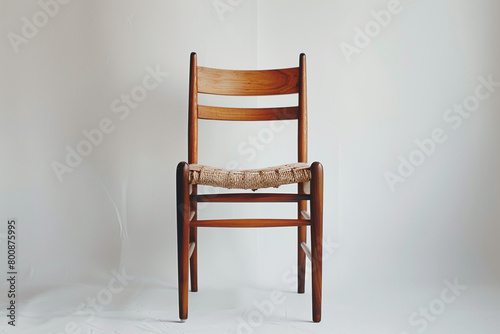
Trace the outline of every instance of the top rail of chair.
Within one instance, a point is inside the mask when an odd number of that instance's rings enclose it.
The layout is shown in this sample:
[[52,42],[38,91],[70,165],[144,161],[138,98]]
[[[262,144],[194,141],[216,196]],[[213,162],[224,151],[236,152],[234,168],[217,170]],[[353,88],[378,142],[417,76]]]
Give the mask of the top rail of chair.
[[300,67],[276,69],[258,70],[237,70],[219,69],[199,66],[197,67],[198,81],[198,93],[212,94],[217,95],[252,96],[292,94],[299,92],[299,83]]

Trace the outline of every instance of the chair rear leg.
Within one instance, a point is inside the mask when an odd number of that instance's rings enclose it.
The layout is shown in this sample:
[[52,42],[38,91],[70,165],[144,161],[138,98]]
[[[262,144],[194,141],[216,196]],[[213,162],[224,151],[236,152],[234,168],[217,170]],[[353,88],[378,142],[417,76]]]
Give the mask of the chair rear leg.
[[323,166],[318,162],[314,162],[311,166],[312,177],[311,184],[311,244],[312,266],[312,293],[313,315],[313,322],[321,322],[322,286],[322,252],[323,228],[322,224],[323,216]]
[[298,260],[297,264],[298,270],[298,293],[305,293],[305,278],[306,260],[306,256],[304,251],[301,246],[302,242],[306,242],[307,236],[307,226],[298,226],[298,240],[297,245],[298,249],[297,252]]
[[190,211],[188,175],[189,173],[189,165],[185,162],[180,162],[177,167],[176,178],[177,219],[177,235],[178,257],[178,282],[179,304],[179,318],[182,320],[187,319],[188,315],[188,288],[189,266],[189,217]]
[[197,238],[197,227],[190,227],[190,239],[189,243],[195,242],[195,247],[192,254],[190,258],[190,271],[191,287],[191,291],[195,292],[198,291],[197,258],[197,251],[198,247]]
[[[305,293],[305,281],[306,259],[306,255],[301,245],[303,242],[307,242],[307,226],[299,226],[297,230],[298,230],[297,246],[297,264],[298,286],[297,293]],[[307,201],[298,201],[298,219],[304,219],[306,218],[302,215],[302,211],[307,211]],[[304,187],[304,183],[298,183],[298,194],[305,194]]]
[[[198,247],[197,238],[197,227],[191,226],[190,229],[190,235],[189,244],[194,243],[195,247],[190,258],[190,271],[191,287],[191,291],[195,292],[198,291],[198,286],[197,263],[197,251]],[[190,201],[190,210],[195,213],[193,217],[192,217],[191,221],[197,221],[197,201]],[[191,195],[197,195],[197,185],[192,185]]]

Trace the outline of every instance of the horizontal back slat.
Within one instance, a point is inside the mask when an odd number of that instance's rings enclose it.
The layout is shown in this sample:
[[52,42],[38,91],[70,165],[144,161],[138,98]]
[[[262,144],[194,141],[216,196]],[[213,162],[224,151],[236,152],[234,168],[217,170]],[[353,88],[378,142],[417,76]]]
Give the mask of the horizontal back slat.
[[249,96],[268,95],[274,95],[298,93],[299,79],[299,68],[292,68],[272,70],[252,70],[248,71],[242,70],[227,70],[202,67],[198,67],[198,93],[221,95]]
[[259,121],[282,120],[298,119],[298,107],[259,108],[233,108],[198,105],[198,119],[221,120],[244,121]]

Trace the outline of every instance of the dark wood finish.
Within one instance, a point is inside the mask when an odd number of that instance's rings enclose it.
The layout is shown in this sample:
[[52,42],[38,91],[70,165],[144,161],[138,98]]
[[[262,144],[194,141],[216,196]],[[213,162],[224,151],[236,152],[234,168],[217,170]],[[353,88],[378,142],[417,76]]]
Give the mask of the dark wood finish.
[[[298,226],[297,237],[297,269],[297,280],[298,284],[297,289],[298,293],[305,293],[305,278],[306,260],[306,256],[304,251],[301,246],[302,242],[307,242],[307,228],[303,226]],[[302,200],[298,202],[297,210],[298,219],[305,219],[302,214],[302,210],[307,211],[307,200]],[[299,196],[307,196],[309,200],[310,195],[304,195],[304,183],[298,183],[298,192]]]
[[176,190],[177,206],[177,235],[178,259],[179,311],[179,319],[187,319],[188,313],[188,284],[189,268],[188,264],[189,260],[189,217],[190,213],[189,202],[189,188],[188,181],[189,167],[186,162],[180,162],[177,167],[176,176],[177,192]]
[[311,186],[311,246],[312,268],[312,284],[313,322],[321,322],[322,285],[322,257],[323,235],[323,166],[318,162],[314,162],[311,166],[312,177]]
[[191,290],[193,292],[197,292],[198,290],[198,285],[197,264],[197,252],[198,248],[197,237],[197,227],[195,226],[190,226],[190,236],[189,245],[192,241],[193,242],[195,243],[195,247],[191,256],[189,259],[190,263],[190,270]]
[[[298,124],[298,162],[307,162],[307,92],[306,61],[306,56],[302,53],[299,57],[299,90],[298,107],[299,111]],[[303,226],[298,228],[297,246],[298,282],[298,293],[304,293],[305,289],[305,280],[306,256],[300,244],[307,241],[307,230]],[[303,220],[301,212],[303,210],[307,210],[307,202],[303,201],[298,204],[298,218]],[[298,194],[304,194],[303,184],[298,184]]]
[[307,104],[306,69],[305,54],[302,53],[299,58],[299,69],[300,73],[299,78],[299,104],[298,133],[298,162],[307,162]]
[[228,70],[202,67],[198,67],[198,79],[199,77],[198,92],[201,93],[220,95],[253,96],[264,95],[292,94],[298,92],[298,76],[299,78],[298,68],[291,68],[271,70]]
[[226,227],[237,228],[260,227],[275,227],[298,226],[305,226],[310,225],[310,220],[286,219],[224,219],[222,220],[199,220],[195,222],[192,222],[192,226],[203,227]]
[[239,108],[219,107],[200,105],[198,107],[198,119],[222,120],[243,121],[260,121],[283,120],[298,119],[298,107],[263,108]]
[[[197,226],[190,226],[190,237],[189,243],[195,242],[195,247],[192,254],[190,258],[190,273],[191,287],[191,291],[195,292],[198,291],[198,285],[197,262],[198,245],[197,238]],[[190,211],[194,212],[194,215],[190,223],[197,220],[197,201],[190,198]],[[196,196],[197,192],[197,186],[192,184],[192,190],[191,195]]]
[[200,195],[192,195],[191,200],[202,202],[292,202],[305,201],[310,199],[310,195],[304,194],[280,193],[258,193],[254,194],[246,193],[233,193],[229,194]]
[[[197,227],[276,227],[297,226],[298,234],[297,240],[298,292],[303,293],[305,289],[305,265],[306,257],[301,245],[307,238],[307,225],[311,230],[312,278],[312,291],[313,321],[317,322],[321,321],[322,263],[323,169],[320,163],[316,162],[312,164],[311,194],[305,194],[303,183],[299,184],[296,194],[268,193],[242,193],[198,194],[196,185],[192,185],[190,195],[188,182],[189,166],[186,162],[180,162],[177,168],[177,232],[178,254],[179,308],[179,319],[188,319],[188,295],[189,273],[191,271],[191,291],[198,291],[197,262]],[[197,54],[192,52],[190,62],[188,141],[188,164],[198,163],[198,119],[245,121],[267,121],[287,119],[298,119],[298,162],[307,162],[307,128],[306,59],[304,53],[299,56],[299,67],[273,70],[242,71],[215,69],[197,66]],[[296,202],[298,219],[233,219],[197,220],[197,202]],[[221,95],[240,95],[244,96],[289,94],[298,93],[298,105],[275,108],[233,108],[198,105],[198,93]],[[307,210],[308,200],[310,204],[310,219],[303,218],[301,211]],[[193,241],[196,245],[191,258],[189,258],[189,245]],[[192,211],[196,212],[191,221],[188,220]]]
[[305,293],[305,281],[306,259],[306,255],[304,251],[301,246],[302,242],[306,242],[307,238],[307,228],[304,226],[300,226],[298,227],[297,250],[297,264],[298,268],[297,275],[297,283],[298,281],[297,292],[300,293]]

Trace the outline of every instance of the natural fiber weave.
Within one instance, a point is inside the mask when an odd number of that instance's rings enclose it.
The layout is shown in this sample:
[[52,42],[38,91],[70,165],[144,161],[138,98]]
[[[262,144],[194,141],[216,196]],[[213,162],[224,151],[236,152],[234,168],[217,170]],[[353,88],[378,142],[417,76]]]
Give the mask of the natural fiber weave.
[[256,189],[272,187],[279,187],[280,185],[304,182],[311,180],[311,173],[309,164],[305,163],[294,163],[261,169],[241,170],[232,170],[215,168],[210,166],[195,164],[190,164],[189,183],[193,184],[208,185],[216,187],[221,187],[231,189]]

